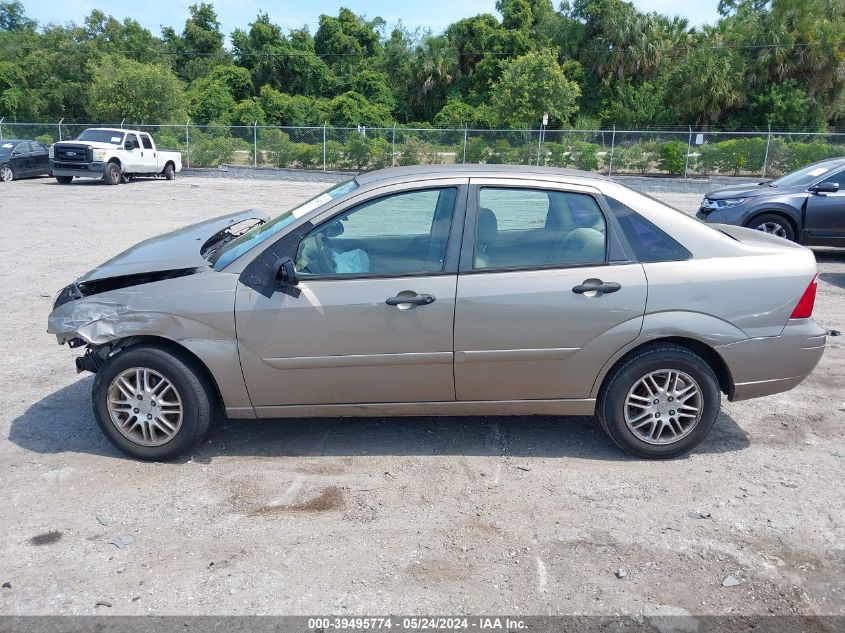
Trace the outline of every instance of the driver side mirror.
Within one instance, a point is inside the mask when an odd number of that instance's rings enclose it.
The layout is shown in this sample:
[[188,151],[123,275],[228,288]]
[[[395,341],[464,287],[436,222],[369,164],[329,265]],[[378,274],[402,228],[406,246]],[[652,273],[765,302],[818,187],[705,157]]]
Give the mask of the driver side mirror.
[[276,264],[275,279],[276,282],[281,285],[285,285],[296,286],[298,283],[298,279],[294,262],[290,257],[285,257],[278,260]]
[[823,182],[809,188],[811,192],[822,194],[825,193],[837,193],[840,188],[838,183],[832,182]]

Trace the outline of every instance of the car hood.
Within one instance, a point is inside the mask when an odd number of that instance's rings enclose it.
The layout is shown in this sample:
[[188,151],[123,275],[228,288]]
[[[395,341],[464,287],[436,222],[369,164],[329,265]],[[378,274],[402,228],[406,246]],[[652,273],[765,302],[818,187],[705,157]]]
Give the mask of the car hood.
[[62,141],[52,144],[55,146],[81,146],[90,147],[96,149],[104,149],[117,150],[121,149],[121,146],[106,142],[84,141],[71,140],[69,141]]
[[207,266],[208,262],[201,253],[204,246],[226,235],[226,230],[235,225],[250,222],[265,222],[270,218],[266,213],[255,209],[252,209],[221,216],[188,226],[163,235],[148,239],[135,245],[80,277],[77,281],[82,282],[160,271],[179,270]]
[[751,185],[747,184],[741,185],[735,185],[728,187],[717,189],[706,194],[705,197],[712,200],[720,200],[736,198],[753,198],[778,192],[780,188],[774,187],[767,184],[759,184]]

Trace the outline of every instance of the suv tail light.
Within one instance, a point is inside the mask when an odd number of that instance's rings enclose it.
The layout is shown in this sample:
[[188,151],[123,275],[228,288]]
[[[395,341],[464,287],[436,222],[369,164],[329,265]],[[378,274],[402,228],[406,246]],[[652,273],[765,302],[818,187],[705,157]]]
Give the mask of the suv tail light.
[[809,318],[812,316],[816,295],[817,285],[817,275],[815,275],[798,302],[790,318],[794,319]]

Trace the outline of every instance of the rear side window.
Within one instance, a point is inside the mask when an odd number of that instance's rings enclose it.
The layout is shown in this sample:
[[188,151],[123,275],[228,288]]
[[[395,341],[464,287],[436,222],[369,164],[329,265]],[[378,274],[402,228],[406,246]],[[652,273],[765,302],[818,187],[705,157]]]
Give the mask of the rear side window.
[[638,260],[644,262],[678,261],[690,259],[691,253],[661,229],[637,213],[626,205],[611,197],[604,197],[620,225]]
[[141,138],[143,145],[144,149],[153,149],[153,145],[151,140],[148,134],[141,134]]

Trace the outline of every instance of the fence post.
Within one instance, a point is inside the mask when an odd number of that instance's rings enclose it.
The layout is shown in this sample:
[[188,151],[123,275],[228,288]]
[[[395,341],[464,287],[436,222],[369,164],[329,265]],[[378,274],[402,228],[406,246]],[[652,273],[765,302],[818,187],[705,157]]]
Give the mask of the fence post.
[[189,133],[189,126],[190,120],[186,121],[185,130],[186,157],[186,164],[189,169],[190,167],[190,156]]
[[124,117],[121,122],[120,125],[120,129],[123,129],[123,127],[125,120],[126,117]]
[[254,139],[254,167],[257,167],[257,121],[254,121],[253,129],[254,135],[253,133]]
[[0,117],[0,140],[3,140],[3,130],[2,125],[5,118],[6,117]]
[[771,136],[771,126],[769,123],[768,130],[767,139],[765,151],[764,162],[762,174],[762,178],[766,179],[768,158],[770,146]]
[[610,177],[612,174],[612,170],[613,162],[615,147],[615,139],[616,131],[614,123],[612,132],[611,145],[610,155],[608,169],[608,176]]
[[64,117],[62,117],[58,123],[58,139],[61,143],[62,139],[62,133],[61,126],[64,119]]
[[326,142],[327,135],[326,137],[326,128],[327,122],[324,122],[323,131],[323,141],[322,145],[323,161],[323,171],[326,171],[327,145],[326,147],[327,140]]
[[543,127],[541,122],[541,127],[538,131],[538,138],[537,157],[537,161],[536,163],[538,167],[540,164],[540,159],[542,143],[542,131]]
[[392,129],[391,152],[391,167],[395,167],[395,160],[396,154],[395,145],[396,123],[394,120],[394,124]]
[[689,126],[688,149],[685,162],[684,179],[687,179],[688,175],[689,158],[690,158],[692,138],[692,131],[691,126]]
[[468,125],[466,122],[465,125],[463,140],[463,157],[462,164],[466,164],[466,160],[468,133]]

